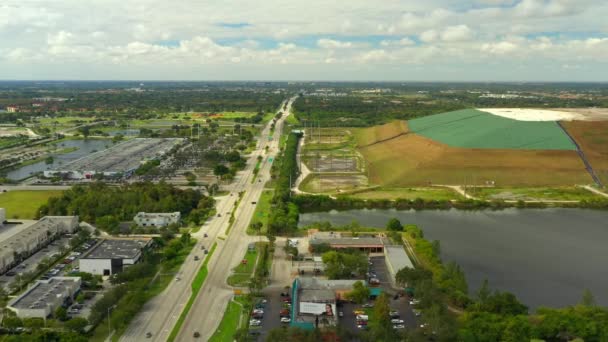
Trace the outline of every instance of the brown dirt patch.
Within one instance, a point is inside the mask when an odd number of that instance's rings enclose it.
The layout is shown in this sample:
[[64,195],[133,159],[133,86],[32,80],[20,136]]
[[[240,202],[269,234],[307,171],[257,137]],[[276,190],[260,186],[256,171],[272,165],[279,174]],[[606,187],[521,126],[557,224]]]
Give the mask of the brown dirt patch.
[[561,122],[569,133],[577,142],[595,171],[602,181],[603,185],[608,185],[608,121],[573,121],[569,122]]
[[383,125],[376,126],[359,130],[356,135],[357,141],[357,146],[365,146],[396,137],[403,134],[408,132],[409,130],[408,126],[406,121],[394,121]]
[[527,186],[540,186],[578,184],[583,184],[593,182],[585,170],[582,162],[575,151],[513,150],[455,148],[411,133],[360,149],[366,160],[369,171],[370,183],[395,186],[403,186],[437,184],[484,184],[492,180],[498,185]]

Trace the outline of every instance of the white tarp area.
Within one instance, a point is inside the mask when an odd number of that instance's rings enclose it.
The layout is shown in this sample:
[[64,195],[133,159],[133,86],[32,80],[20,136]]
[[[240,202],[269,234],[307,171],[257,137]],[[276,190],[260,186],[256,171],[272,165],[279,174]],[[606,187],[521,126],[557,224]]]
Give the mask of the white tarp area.
[[578,113],[566,111],[549,110],[539,109],[511,108],[479,108],[477,109],[491,114],[508,118],[520,121],[565,121],[584,120],[587,118],[585,115]]

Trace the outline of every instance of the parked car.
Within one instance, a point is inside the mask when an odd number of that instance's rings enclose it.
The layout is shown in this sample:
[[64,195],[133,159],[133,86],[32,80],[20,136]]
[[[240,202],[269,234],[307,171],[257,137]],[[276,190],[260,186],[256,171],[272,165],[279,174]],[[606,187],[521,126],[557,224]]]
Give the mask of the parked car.
[[281,317],[285,316],[289,316],[290,314],[289,310],[285,309],[284,309],[280,311],[280,315]]
[[355,323],[357,323],[357,325],[367,325],[368,323],[367,321],[363,320],[359,320]]
[[421,311],[417,310],[413,310],[414,315],[417,317],[421,316]]
[[362,315],[366,313],[362,310],[354,310],[353,313],[355,315]]
[[357,320],[361,320],[366,321],[370,318],[366,315],[357,315],[356,318]]
[[253,312],[255,314],[264,314],[264,310],[260,309],[254,309]]
[[391,323],[396,324],[402,324],[405,322],[401,319],[391,319]]
[[261,320],[253,319],[251,319],[249,323],[250,323],[251,326],[260,326],[262,324]]
[[11,277],[16,275],[17,274],[13,271],[10,271],[6,273],[6,277],[7,276]]
[[364,308],[372,308],[373,306],[373,304],[371,303],[366,303],[361,306]]
[[280,323],[290,323],[291,321],[292,320],[288,317],[281,317],[280,321],[282,322]]
[[405,329],[405,325],[401,324],[397,324],[399,325],[393,325],[393,328],[396,329]]
[[416,299],[413,299],[409,301],[409,304],[412,305],[416,305],[420,303],[420,301]]

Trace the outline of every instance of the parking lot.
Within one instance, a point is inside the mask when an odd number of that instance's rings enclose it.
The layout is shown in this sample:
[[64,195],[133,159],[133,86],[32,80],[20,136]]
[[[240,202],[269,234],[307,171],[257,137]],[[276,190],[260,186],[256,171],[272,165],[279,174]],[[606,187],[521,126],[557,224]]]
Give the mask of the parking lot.
[[18,278],[20,274],[36,271],[36,267],[43,259],[47,258],[51,259],[52,256],[60,253],[61,247],[69,248],[69,237],[61,237],[28,258],[0,277],[0,284],[5,290],[9,290],[9,285]]
[[259,331],[260,335],[257,340],[260,341],[264,341],[269,331],[282,326],[288,327],[290,325],[286,323],[281,323],[281,310],[284,310],[284,301],[285,297],[280,296],[282,292],[287,292],[288,290],[284,289],[270,288],[264,291],[264,297],[267,301],[264,308],[264,317],[261,319],[262,323],[260,327],[250,327],[250,331]]

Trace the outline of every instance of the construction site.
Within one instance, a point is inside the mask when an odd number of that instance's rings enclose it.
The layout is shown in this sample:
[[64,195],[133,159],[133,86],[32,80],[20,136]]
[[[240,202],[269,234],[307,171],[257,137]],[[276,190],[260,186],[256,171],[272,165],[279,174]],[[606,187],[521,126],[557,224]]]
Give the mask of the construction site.
[[129,177],[138,168],[147,161],[159,159],[165,155],[174,148],[181,144],[184,139],[176,138],[136,138],[115,145],[102,151],[96,152],[52,170],[48,170],[44,171],[44,176],[49,178],[59,176],[68,179],[76,180],[91,179],[96,175],[102,174],[105,177],[113,178],[120,177]]

